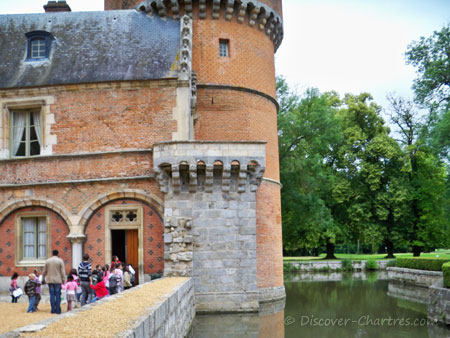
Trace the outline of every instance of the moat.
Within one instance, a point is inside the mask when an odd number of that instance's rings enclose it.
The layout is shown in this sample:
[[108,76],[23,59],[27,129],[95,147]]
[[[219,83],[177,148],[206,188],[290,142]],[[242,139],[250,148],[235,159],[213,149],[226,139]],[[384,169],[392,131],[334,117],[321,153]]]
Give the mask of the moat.
[[306,337],[335,337],[339,338],[358,337],[418,337],[442,338],[450,336],[450,330],[444,327],[431,324],[427,321],[426,306],[421,288],[400,289],[394,285],[389,285],[385,272],[367,273],[295,274],[285,276],[286,300],[284,309],[274,307],[266,309],[260,314],[216,315],[196,316],[193,331],[195,337],[285,337],[289,338]]

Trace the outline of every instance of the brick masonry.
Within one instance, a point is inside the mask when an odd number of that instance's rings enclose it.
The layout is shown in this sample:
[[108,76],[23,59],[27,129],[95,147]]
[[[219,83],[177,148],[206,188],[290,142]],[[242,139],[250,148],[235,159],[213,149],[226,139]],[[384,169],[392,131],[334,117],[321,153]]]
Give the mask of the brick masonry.
[[[245,0],[238,2],[197,1],[155,1],[156,7],[147,2],[139,9],[151,15],[183,17],[183,24],[191,25],[187,16],[192,16],[192,31],[187,34],[182,28],[179,64],[174,64],[174,72],[181,70],[177,78],[141,81],[125,81],[8,89],[0,90],[0,101],[6,104],[45,96],[45,155],[38,158],[8,159],[9,128],[0,128],[0,151],[0,232],[9,216],[23,207],[36,207],[50,209],[67,225],[67,241],[72,241],[69,254],[72,258],[86,251],[99,263],[103,262],[99,255],[106,239],[104,229],[98,229],[107,206],[131,202],[140,204],[144,211],[143,236],[146,240],[152,237],[154,242],[145,244],[143,262],[145,273],[159,271],[164,266],[165,275],[183,274],[192,276],[200,311],[218,310],[256,311],[259,307],[258,303],[284,297],[282,262],[280,192],[276,119],[274,53],[282,40],[281,0],[261,0],[256,5]],[[105,0],[105,9],[132,8],[137,1]],[[219,39],[229,39],[230,54],[228,58],[218,57]],[[159,258],[163,247],[164,261],[157,265],[150,256],[150,250]],[[145,227],[151,224],[156,228],[157,236],[153,237]],[[198,142],[170,143],[171,140],[198,139]],[[0,106],[3,116],[8,116],[7,109]],[[0,238],[0,248],[8,243]]]

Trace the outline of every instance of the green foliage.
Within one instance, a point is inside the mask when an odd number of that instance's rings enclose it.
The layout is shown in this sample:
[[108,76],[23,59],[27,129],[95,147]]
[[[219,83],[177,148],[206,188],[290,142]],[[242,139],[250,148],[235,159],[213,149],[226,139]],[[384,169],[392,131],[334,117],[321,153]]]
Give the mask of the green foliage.
[[344,259],[343,259],[341,263],[342,265],[342,270],[345,271],[349,271],[349,272],[354,270],[353,267],[353,262],[352,260]]
[[418,77],[414,82],[413,88],[415,92],[418,102],[432,104],[449,107],[450,101],[450,52],[450,23],[439,31],[435,31],[432,36],[427,38],[421,37],[419,41],[415,41],[410,44],[406,53],[407,63],[416,66]]
[[425,258],[412,257],[408,258],[396,258],[396,265],[397,267],[413,269],[433,271],[442,271],[442,265],[445,263],[450,262],[450,259],[444,258]]
[[296,265],[288,262],[284,262],[283,265],[283,269],[284,273],[288,273],[297,272],[299,271],[299,267]]
[[444,283],[444,287],[449,288],[450,288],[450,262],[449,262],[442,265],[443,277]]
[[376,261],[377,260],[369,260],[366,262],[365,269],[368,270],[376,270],[378,269],[378,265]]

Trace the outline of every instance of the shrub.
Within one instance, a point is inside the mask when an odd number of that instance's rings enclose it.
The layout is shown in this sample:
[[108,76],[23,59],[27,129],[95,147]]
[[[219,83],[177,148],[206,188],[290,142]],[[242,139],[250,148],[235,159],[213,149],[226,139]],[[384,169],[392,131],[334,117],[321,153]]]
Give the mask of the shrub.
[[394,259],[389,260],[386,264],[386,267],[395,267],[396,265],[396,260]]
[[291,263],[287,262],[284,262],[283,267],[284,274],[285,273],[298,272],[300,269],[300,267]]
[[366,270],[376,270],[378,269],[378,265],[376,261],[372,259],[368,260],[367,261],[365,267]]
[[345,271],[353,271],[353,265],[351,260],[347,259],[343,259],[341,263],[342,265],[342,269]]
[[449,288],[450,288],[450,262],[448,262],[442,265],[443,277],[444,283],[444,287]]
[[450,262],[450,259],[443,258],[413,257],[407,258],[396,258],[396,266],[404,268],[424,270],[433,271],[442,271],[442,265],[445,263]]

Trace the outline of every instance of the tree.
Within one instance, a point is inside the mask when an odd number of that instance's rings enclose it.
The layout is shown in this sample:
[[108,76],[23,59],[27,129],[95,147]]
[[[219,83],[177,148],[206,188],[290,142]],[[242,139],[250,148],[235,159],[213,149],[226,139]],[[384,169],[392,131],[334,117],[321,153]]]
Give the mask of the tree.
[[391,120],[399,129],[399,141],[405,154],[406,164],[405,171],[407,175],[408,193],[406,200],[408,207],[408,215],[404,221],[408,225],[406,233],[412,246],[414,256],[419,256],[422,250],[432,248],[444,244],[445,232],[447,221],[445,217],[445,197],[446,169],[444,165],[432,151],[427,142],[430,126],[430,120],[429,116],[421,114],[418,107],[413,103],[402,98],[391,95],[387,98],[390,103],[390,114]]
[[342,222],[347,222],[349,231],[349,237],[355,241],[359,239],[372,246],[372,251],[376,251],[383,242],[388,249],[388,256],[392,258],[394,245],[403,241],[402,229],[398,221],[402,213],[405,193],[402,179],[403,155],[399,146],[389,135],[389,130],[380,114],[381,108],[373,102],[372,98],[367,92],[356,96],[347,94],[344,99],[344,107],[339,113],[343,119],[343,131],[346,144],[342,147],[338,165],[342,175],[346,177],[347,189],[340,189],[338,196],[335,190],[335,198],[341,203],[345,205],[346,212],[343,216]]
[[333,220],[330,209],[326,202],[327,196],[330,192],[330,181],[332,174],[330,168],[331,154],[342,139],[340,131],[340,124],[336,116],[336,108],[341,102],[335,93],[321,93],[315,89],[308,89],[302,97],[290,91],[284,79],[277,78],[277,91],[280,104],[278,115],[280,166],[281,181],[283,185],[282,196],[283,235],[285,251],[293,252],[300,250],[312,250],[319,247],[324,243],[334,243],[341,238],[342,234],[339,227]]
[[416,67],[418,76],[414,81],[413,88],[415,92],[418,103],[443,107],[448,110],[450,103],[450,24],[442,28],[439,32],[435,31],[432,36],[427,38],[421,37],[419,41],[414,41],[409,45],[406,53],[407,63]]

